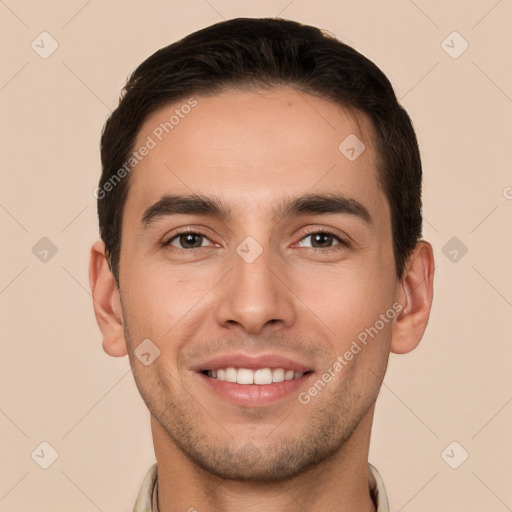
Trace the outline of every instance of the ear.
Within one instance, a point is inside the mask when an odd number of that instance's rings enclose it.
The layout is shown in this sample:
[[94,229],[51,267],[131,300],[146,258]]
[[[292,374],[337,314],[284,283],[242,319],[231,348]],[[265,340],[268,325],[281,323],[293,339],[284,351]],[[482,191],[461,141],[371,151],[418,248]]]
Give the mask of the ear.
[[433,296],[434,258],[431,244],[425,241],[419,241],[408,259],[400,285],[397,300],[403,307],[393,326],[392,339],[390,348],[392,352],[399,354],[407,353],[416,348],[423,336],[429,319]]
[[103,348],[106,353],[115,357],[119,357],[127,355],[127,350],[124,332],[121,301],[119,291],[113,275],[109,267],[106,255],[105,244],[100,239],[92,246],[91,250],[89,270],[89,280],[92,293],[94,310],[98,325],[103,335]]

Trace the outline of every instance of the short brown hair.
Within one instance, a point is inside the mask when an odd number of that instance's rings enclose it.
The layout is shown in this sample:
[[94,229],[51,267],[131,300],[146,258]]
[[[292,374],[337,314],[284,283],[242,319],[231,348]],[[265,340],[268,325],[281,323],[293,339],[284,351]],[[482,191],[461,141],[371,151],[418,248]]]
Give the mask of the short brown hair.
[[314,94],[364,113],[371,120],[377,145],[379,179],[390,205],[394,252],[397,278],[402,276],[406,260],[420,237],[422,228],[421,201],[422,168],[417,139],[409,116],[399,104],[389,81],[376,65],[354,49],[317,28],[288,20],[273,18],[254,19],[238,18],[218,23],[193,33],[151,55],[131,75],[124,88],[118,105],[105,124],[101,140],[102,173],[99,185],[98,208],[100,234],[106,246],[110,267],[118,284],[123,210],[129,188],[129,176],[104,189],[127,161],[143,123],[154,112],[165,105],[194,95],[211,94],[230,87],[237,89],[288,86],[305,93]]

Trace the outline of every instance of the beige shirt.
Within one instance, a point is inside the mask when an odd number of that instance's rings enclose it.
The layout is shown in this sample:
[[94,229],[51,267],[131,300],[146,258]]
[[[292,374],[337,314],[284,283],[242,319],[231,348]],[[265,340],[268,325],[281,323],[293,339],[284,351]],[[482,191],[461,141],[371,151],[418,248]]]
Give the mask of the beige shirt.
[[[148,471],[143,482],[137,499],[134,507],[133,512],[158,512],[157,499],[157,489],[158,485],[157,472],[157,464],[155,463]],[[370,492],[376,506],[377,512],[389,512],[389,506],[386,492],[382,478],[375,467],[368,463],[369,473]]]

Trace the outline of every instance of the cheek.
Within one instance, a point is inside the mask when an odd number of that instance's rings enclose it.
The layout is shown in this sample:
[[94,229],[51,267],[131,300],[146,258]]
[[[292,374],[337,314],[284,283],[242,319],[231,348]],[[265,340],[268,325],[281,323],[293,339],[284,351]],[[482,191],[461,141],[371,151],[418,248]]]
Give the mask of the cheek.
[[[331,344],[337,355],[344,353],[359,336],[364,342],[366,330],[370,329],[375,338],[389,338],[389,333],[393,316],[392,306],[394,301],[395,287],[394,271],[391,264],[384,260],[376,261],[356,267],[338,269],[327,273],[317,273],[314,279],[296,281],[297,287],[297,294],[309,307],[312,312],[311,322],[318,322],[318,318],[329,327],[327,333],[332,340]],[[380,319],[387,311],[388,317],[382,326]],[[378,334],[372,329],[378,321]]]
[[165,345],[162,340],[175,337],[175,333],[179,332],[182,321],[197,314],[205,300],[208,292],[214,285],[217,279],[213,269],[195,269],[189,266],[179,266],[173,269],[167,261],[150,265],[126,265],[125,272],[130,278],[121,283],[123,303],[123,311],[130,327],[130,332],[140,338],[146,338],[154,339],[155,343]]

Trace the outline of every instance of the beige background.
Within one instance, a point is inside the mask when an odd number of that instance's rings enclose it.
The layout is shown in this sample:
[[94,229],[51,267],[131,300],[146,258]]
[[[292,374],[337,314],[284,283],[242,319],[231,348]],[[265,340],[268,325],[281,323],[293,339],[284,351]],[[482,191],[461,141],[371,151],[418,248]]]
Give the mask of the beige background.
[[[0,83],[1,128],[0,255],[0,302],[2,326],[0,418],[0,512],[118,512],[131,510],[142,479],[154,459],[148,413],[135,386],[127,358],[112,359],[102,351],[100,333],[94,319],[87,275],[89,248],[98,235],[93,191],[100,173],[98,147],[101,128],[129,72],[154,51],[198,28],[232,17],[280,16],[326,28],[376,62],[391,80],[400,99],[413,118],[422,150],[425,175],[424,195],[425,237],[434,245],[437,266],[435,303],[428,331],[420,347],[408,356],[393,356],[378,403],[370,460],[379,468],[387,487],[393,512],[512,511],[511,469],[512,359],[512,171],[510,151],[512,136],[512,0],[280,1],[203,0],[171,1],[44,1],[0,0],[2,37]],[[51,47],[49,37],[38,35],[47,30],[60,46],[45,60],[30,47],[33,40],[40,52]],[[51,455],[48,448],[38,446],[45,440],[59,453],[56,461],[46,470],[36,464]],[[44,254],[45,245],[32,248],[45,236],[57,247],[57,254]],[[448,55],[463,48],[464,41],[455,35],[442,43],[455,30],[470,46],[456,59]],[[461,462],[465,449],[470,456],[457,470],[449,467]],[[446,245],[455,236],[460,247]],[[462,257],[460,243],[468,248]],[[444,451],[455,440],[459,445]]]

